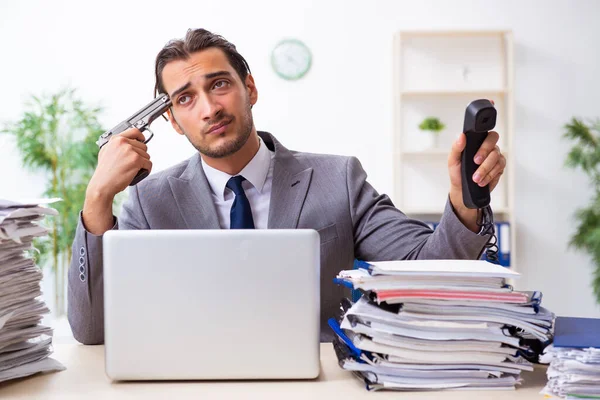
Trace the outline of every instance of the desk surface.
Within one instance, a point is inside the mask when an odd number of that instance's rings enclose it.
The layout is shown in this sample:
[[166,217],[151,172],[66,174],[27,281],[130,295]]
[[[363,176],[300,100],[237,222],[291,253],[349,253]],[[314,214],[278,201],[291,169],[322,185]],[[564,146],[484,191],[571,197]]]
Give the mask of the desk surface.
[[524,383],[515,390],[495,391],[414,392],[401,394],[393,392],[369,393],[362,383],[350,373],[339,367],[331,344],[321,344],[321,374],[317,380],[305,381],[216,381],[138,382],[112,383],[104,373],[104,347],[67,344],[59,344],[54,346],[55,351],[52,357],[60,361],[67,367],[66,371],[38,375],[0,384],[0,399],[134,399],[188,399],[211,398],[304,399],[354,399],[358,398],[377,399],[422,399],[543,399],[539,393],[546,381],[545,368],[541,366],[533,372],[523,372]]

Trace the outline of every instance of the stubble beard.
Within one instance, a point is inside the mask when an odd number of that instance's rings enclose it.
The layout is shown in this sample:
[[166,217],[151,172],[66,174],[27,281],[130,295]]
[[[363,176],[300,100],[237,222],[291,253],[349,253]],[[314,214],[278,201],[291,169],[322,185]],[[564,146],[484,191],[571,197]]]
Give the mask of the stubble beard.
[[[217,159],[229,156],[240,150],[246,143],[250,137],[253,129],[253,119],[250,107],[248,107],[241,120],[241,125],[237,135],[221,144],[212,146],[208,144],[195,143],[191,140],[191,136],[184,132],[191,144],[204,156]],[[229,119],[226,115],[221,119],[224,120]],[[236,118],[233,118],[230,123],[234,122]],[[214,123],[218,123],[222,121],[217,121]]]

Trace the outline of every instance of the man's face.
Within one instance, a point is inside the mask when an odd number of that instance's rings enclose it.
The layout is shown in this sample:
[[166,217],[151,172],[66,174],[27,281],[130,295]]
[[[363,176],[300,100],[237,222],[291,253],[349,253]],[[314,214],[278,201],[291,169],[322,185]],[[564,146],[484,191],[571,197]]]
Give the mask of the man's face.
[[251,107],[257,101],[257,91],[252,77],[248,75],[245,82],[241,81],[240,77],[230,64],[224,52],[217,48],[210,48],[192,54],[189,59],[172,61],[165,66],[162,73],[163,85],[173,104],[170,119],[175,130],[186,137],[201,154],[213,158],[221,158],[233,154],[243,147],[253,130]]

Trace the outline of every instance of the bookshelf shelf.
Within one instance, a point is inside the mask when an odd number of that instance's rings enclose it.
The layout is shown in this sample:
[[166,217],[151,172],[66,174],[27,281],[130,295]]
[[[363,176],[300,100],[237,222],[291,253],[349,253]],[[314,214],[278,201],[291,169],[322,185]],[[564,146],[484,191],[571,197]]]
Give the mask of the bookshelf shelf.
[[481,96],[492,95],[501,96],[508,92],[504,89],[490,89],[488,90],[419,90],[405,91],[401,92],[402,96],[406,97],[417,96],[466,96],[464,95],[473,96]]
[[[424,150],[416,151],[402,151],[400,154],[405,157],[448,157],[450,150],[446,149],[437,148],[435,149]],[[502,154],[508,159],[509,155],[508,151],[502,151]]]
[[[507,167],[499,185],[492,194],[492,204],[495,220],[508,223],[510,235],[511,268],[516,270],[516,237],[514,207],[514,160],[507,155],[512,154],[514,103],[513,41],[512,32],[501,30],[489,31],[402,31],[395,34],[393,75],[394,81],[394,181],[393,202],[407,215],[434,222],[441,218],[448,191],[447,156],[456,137],[462,131],[466,106],[473,100],[486,98],[494,101],[498,114],[495,130],[500,134],[499,146],[507,159]],[[423,119],[432,116],[439,118],[447,127],[436,137],[417,128]]]

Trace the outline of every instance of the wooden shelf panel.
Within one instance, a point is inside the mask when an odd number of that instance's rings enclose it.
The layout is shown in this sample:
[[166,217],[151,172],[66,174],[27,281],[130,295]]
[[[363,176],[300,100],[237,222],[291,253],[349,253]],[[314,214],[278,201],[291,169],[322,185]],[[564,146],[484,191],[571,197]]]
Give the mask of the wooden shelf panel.
[[[419,151],[403,151],[399,153],[401,156],[409,158],[435,157],[437,158],[444,157],[448,157],[450,150],[450,148],[446,149],[439,148],[441,149],[435,149]],[[502,151],[502,154],[508,159],[508,151]]]
[[441,148],[439,149],[434,149],[418,151],[403,151],[399,154],[406,157],[439,157],[448,156],[450,148],[446,149]]
[[475,36],[473,37],[488,36],[502,36],[510,34],[512,32],[505,30],[489,30],[467,31],[446,31],[441,30],[437,31],[403,31],[399,33],[402,38],[413,37],[434,37],[438,36],[449,37],[468,37]]
[[510,92],[510,89],[488,89],[466,90],[447,90],[416,90],[400,91],[401,95],[405,97],[416,96],[481,96],[490,95],[501,96],[506,94]]

